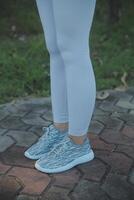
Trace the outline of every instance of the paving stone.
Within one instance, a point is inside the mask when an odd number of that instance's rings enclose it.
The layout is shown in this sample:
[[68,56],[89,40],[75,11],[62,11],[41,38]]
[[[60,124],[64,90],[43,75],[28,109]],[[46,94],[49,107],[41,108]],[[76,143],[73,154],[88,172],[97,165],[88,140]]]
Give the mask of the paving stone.
[[133,103],[134,105],[134,95],[133,98],[131,101],[131,103]]
[[3,200],[10,200],[15,199],[15,197],[18,193],[22,187],[22,185],[20,183],[15,177],[6,175],[1,175],[0,178],[0,199]]
[[127,121],[125,124],[129,126],[134,126],[134,122],[131,121]]
[[119,107],[116,105],[112,105],[111,102],[110,102],[104,101],[106,102],[102,102],[102,104],[98,107],[101,109],[105,111],[114,112],[115,111],[119,112],[124,113],[128,112],[128,109],[126,108]]
[[[42,136],[44,132],[43,132],[42,128],[44,127],[42,126],[33,126],[33,125],[27,130],[33,132],[35,134],[40,137],[41,136]],[[43,126],[46,127],[48,126]]]
[[34,105],[34,108],[32,110],[33,113],[37,113],[42,115],[48,111],[46,110],[48,110],[46,106],[39,106],[35,107]]
[[20,106],[24,104],[32,104],[37,105],[35,104],[40,105],[51,105],[51,96],[47,97],[34,97],[26,96],[28,97],[20,98],[16,99],[16,103],[14,103],[18,106]]
[[68,196],[67,196],[69,192],[67,189],[55,187],[56,186],[52,186],[47,192],[48,193],[44,193],[46,194],[42,196],[41,200],[70,200]]
[[100,134],[104,127],[105,126],[101,123],[97,121],[94,121],[92,120],[89,126],[88,131],[91,132],[92,132],[96,134]]
[[17,104],[16,106],[20,111],[25,112],[23,111],[28,112],[32,112],[36,113],[41,114],[45,113],[48,109],[46,105],[44,103],[43,105],[37,104],[32,104],[32,102],[30,103],[25,104],[27,103],[25,103],[18,106]]
[[24,112],[27,112],[28,113],[33,111],[34,107],[35,106],[31,103],[32,104],[26,103],[24,103],[22,104],[17,105],[19,104],[14,105],[16,106],[16,109],[17,107],[20,111]]
[[93,116],[92,120],[95,120],[102,123],[104,126],[106,121],[108,117],[109,116],[101,115],[96,115],[94,116]]
[[0,128],[0,136],[2,136],[7,130],[8,129],[4,129]]
[[75,188],[71,195],[73,198],[73,200],[89,200],[87,199],[92,200],[109,200],[109,198],[106,194],[101,188],[99,184],[100,183],[97,183],[90,181],[82,179]]
[[[42,128],[44,127],[42,126],[38,126],[40,125],[36,126],[33,125],[27,130],[30,131],[37,135],[38,136],[42,136],[44,132],[43,132]],[[46,125],[45,127],[47,127]],[[50,124],[51,124],[51,123],[50,122]]]
[[9,137],[9,136],[3,135],[5,136],[0,136],[0,152],[2,152],[6,150],[8,148],[15,143],[12,138]]
[[101,130],[104,128],[104,126],[105,125],[105,128],[108,128],[116,130],[120,130],[122,126],[124,123],[123,121],[115,117],[107,116],[95,116],[95,118],[96,120],[101,122],[101,125],[103,122],[103,125],[104,123],[103,128]]
[[39,197],[38,196],[34,196],[24,195],[18,195],[16,199],[17,200],[39,200]]
[[46,120],[53,121],[53,117],[52,110],[48,110],[42,117]]
[[102,188],[111,198],[121,200],[133,200],[134,198],[134,189],[128,182],[127,184],[126,177],[127,176],[123,176],[116,174],[109,174],[106,179],[105,183],[101,186]]
[[133,115],[129,113],[119,113],[116,112],[112,113],[111,117],[116,117],[124,121],[125,122],[129,122],[134,123],[134,115]]
[[121,133],[121,131],[114,130],[110,129],[104,129],[100,136],[100,138],[104,140],[105,142],[117,144],[131,145],[134,146],[134,141],[130,138],[127,137]]
[[91,146],[93,149],[104,150],[113,151],[114,150],[116,146],[114,144],[110,144],[106,143],[102,140],[100,139],[98,135],[93,134],[95,133],[90,133],[89,132],[88,137],[90,141]]
[[[51,97],[45,98],[39,98],[27,97],[13,101],[0,106],[0,173],[0,177],[4,174],[12,178],[23,187],[15,192],[8,192],[5,189],[2,197],[0,194],[0,200],[49,200],[47,199],[54,200],[71,200],[79,199],[83,200],[87,199],[94,200],[133,200],[130,196],[134,197],[132,190],[134,183],[134,172],[133,168],[134,156],[134,107],[134,88],[123,92],[111,90],[110,94],[106,99],[102,100],[96,99],[95,106],[89,130],[88,137],[95,154],[95,158],[91,161],[77,166],[77,167],[63,173],[53,174],[51,183],[50,176],[35,169],[34,168],[34,160],[27,159],[24,155],[26,148],[36,141],[37,137],[43,135],[42,127],[47,127],[52,121]],[[109,174],[106,177],[106,173],[110,170]],[[103,184],[101,187],[101,182],[103,179]],[[34,140],[32,136],[36,137]]]
[[134,96],[134,87],[128,87],[128,90],[127,88],[126,93],[130,94],[130,95]]
[[45,112],[44,108],[45,110],[45,105],[41,104],[43,105],[37,104],[33,104],[32,102],[32,98],[30,103],[30,101],[19,101],[16,103],[14,105],[16,109],[17,111],[17,109],[21,112],[28,112],[28,113],[35,110],[35,111],[39,109],[43,109]]
[[26,124],[21,121],[19,117],[8,116],[10,117],[6,117],[2,122],[1,120],[1,127],[8,129],[16,129],[25,130],[30,126]]
[[110,128],[116,130],[120,130],[124,122],[121,120],[117,118],[108,117],[106,121],[105,122],[105,128]]
[[103,100],[103,102],[107,102],[106,101],[112,104],[113,105],[118,101],[118,97],[111,94],[111,92],[110,92],[108,97],[107,98]]
[[0,104],[0,110],[7,111],[7,106],[8,106],[12,103],[10,102],[4,104]]
[[32,108],[32,112],[34,113],[43,114],[46,112],[47,112],[48,109],[46,105],[44,103],[43,105],[37,104],[31,104]]
[[[123,120],[116,118],[112,118],[111,116],[111,122],[110,124],[110,120],[109,118],[107,122],[108,126],[107,124],[106,128],[112,128],[114,131],[114,129],[119,130],[121,129],[124,123],[124,121],[121,121]],[[113,126],[114,126],[114,127],[113,128]]]
[[117,106],[128,109],[134,109],[134,104],[133,104],[130,102],[123,100],[120,99],[116,104],[116,106]]
[[9,165],[13,165],[14,167],[14,165],[18,166],[34,168],[34,165],[35,161],[27,158],[24,156],[24,152],[27,148],[15,146],[13,146],[13,147],[7,150],[1,154],[1,157],[4,163]]
[[46,126],[51,122],[48,122],[41,118],[38,113],[31,113],[33,112],[30,113],[23,118],[22,117],[22,121],[26,123],[26,124],[33,125],[39,125]]
[[99,160],[95,158],[95,159],[92,160],[92,161],[79,165],[78,168],[82,171],[84,175],[83,174],[83,178],[95,181],[101,181],[101,180],[105,173],[106,169],[106,165],[105,165]]
[[15,104],[11,104],[13,103],[9,104],[6,106],[6,108],[12,117],[13,116],[20,116],[21,117],[25,115],[28,111],[24,111],[19,108],[16,107]]
[[49,97],[38,98],[34,98],[32,101],[35,105],[35,103],[40,104],[44,104],[48,106],[51,106],[51,96],[47,96]]
[[33,133],[29,131],[14,130],[10,130],[5,134],[8,135],[9,135],[13,137],[14,139],[15,141],[16,139],[16,145],[21,146],[28,147],[37,141],[38,137]]
[[1,110],[6,106],[4,104],[0,104],[0,110]]
[[133,163],[133,160],[128,157],[122,153],[116,152],[100,151],[96,151],[95,149],[95,157],[100,159],[106,163],[111,167],[111,172],[117,173],[125,175],[127,175]]
[[93,116],[100,115],[108,116],[111,112],[106,112],[100,109],[95,107],[94,109]]
[[96,99],[95,104],[94,110],[95,108],[99,108],[100,104],[101,106],[102,100]]
[[130,173],[129,175],[129,179],[130,183],[134,184],[134,168],[133,168]]
[[120,152],[122,152],[134,159],[134,147],[133,146],[119,145],[118,145],[115,151]]
[[79,171],[74,168],[70,169],[72,170],[68,170],[63,173],[54,174],[54,180],[53,185],[56,186],[62,186],[60,187],[64,186],[64,187],[72,189],[77,182],[78,182],[81,175]]
[[133,97],[134,96],[123,91],[117,91],[113,90],[113,92],[111,89],[110,93],[112,96],[122,100],[130,101]]
[[5,111],[0,109],[0,121],[4,119],[4,118],[8,116],[9,112]]
[[123,134],[130,138],[134,139],[134,126],[132,127],[133,126],[129,127],[131,126],[125,126],[122,130],[122,134]]
[[12,167],[10,166],[3,164],[0,160],[0,175],[5,173]]
[[16,176],[17,178],[21,180],[24,186],[24,188],[20,191],[20,195],[21,194],[25,193],[23,194],[40,195],[43,191],[48,185],[50,181],[50,179],[48,175],[39,171],[38,171],[35,169],[26,168],[20,167],[15,167],[11,169],[8,173],[8,175]]
[[102,91],[97,91],[97,93],[97,97],[99,95],[98,92],[99,93],[103,92],[101,93],[105,92],[109,94],[108,95],[106,98],[102,99],[97,98],[97,100],[101,100],[101,102],[104,101],[102,102],[106,102],[106,101],[112,104],[113,106],[115,103],[118,99],[119,98],[112,95],[111,94],[110,89],[109,91],[107,90],[103,91],[105,90]]
[[134,110],[130,110],[130,112],[129,113],[133,115],[134,115]]

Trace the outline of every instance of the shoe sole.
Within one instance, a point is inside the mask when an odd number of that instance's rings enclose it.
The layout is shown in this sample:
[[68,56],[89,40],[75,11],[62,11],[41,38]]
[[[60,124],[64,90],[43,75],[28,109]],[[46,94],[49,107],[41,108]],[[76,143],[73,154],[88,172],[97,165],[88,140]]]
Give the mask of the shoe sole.
[[70,169],[79,164],[85,163],[94,159],[94,153],[92,149],[91,149],[89,153],[89,154],[83,156],[77,159],[76,159],[70,163],[65,166],[54,169],[50,169],[41,167],[36,161],[35,165],[35,168],[42,172],[49,173],[56,173],[65,171]]
[[43,154],[42,154],[39,156],[31,156],[28,152],[24,152],[25,157],[33,160],[36,160],[41,158]]

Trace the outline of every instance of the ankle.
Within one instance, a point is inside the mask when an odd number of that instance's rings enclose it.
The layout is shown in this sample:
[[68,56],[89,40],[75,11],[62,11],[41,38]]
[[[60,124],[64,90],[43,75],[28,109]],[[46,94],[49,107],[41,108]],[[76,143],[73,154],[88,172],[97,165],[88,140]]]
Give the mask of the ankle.
[[76,144],[81,144],[82,145],[85,141],[87,137],[87,135],[79,137],[80,136],[75,136],[69,135],[69,138]]
[[59,123],[60,124],[56,123],[53,123],[54,127],[60,131],[60,132],[64,132],[68,130],[68,123],[61,123],[63,124]]
[[58,131],[62,133],[68,131],[68,128],[63,128],[56,126],[55,127],[57,130],[60,130]]

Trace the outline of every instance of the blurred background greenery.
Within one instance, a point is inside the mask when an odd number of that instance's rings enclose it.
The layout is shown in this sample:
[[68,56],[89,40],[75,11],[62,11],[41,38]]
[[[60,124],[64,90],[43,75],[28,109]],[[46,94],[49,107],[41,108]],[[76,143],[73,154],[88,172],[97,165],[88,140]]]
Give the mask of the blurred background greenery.
[[[43,31],[37,10],[35,0],[21,0],[21,2],[18,0],[1,0],[0,3],[0,103],[6,103],[18,97],[31,96],[50,96],[50,79],[49,54],[46,48]],[[97,90],[106,89],[113,89],[126,84],[129,86],[134,86],[134,0],[97,0],[96,8],[91,33],[89,39],[91,54],[91,58],[96,78]]]

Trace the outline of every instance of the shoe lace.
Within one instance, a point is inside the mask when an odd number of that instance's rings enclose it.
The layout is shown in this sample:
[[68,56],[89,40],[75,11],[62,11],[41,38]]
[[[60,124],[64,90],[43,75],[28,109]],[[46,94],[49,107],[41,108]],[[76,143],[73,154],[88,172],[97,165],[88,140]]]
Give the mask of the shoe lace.
[[47,137],[51,135],[51,131],[49,130],[53,130],[53,133],[57,132],[57,129],[56,131],[52,125],[47,126],[49,127],[42,127],[42,131],[45,133],[39,138],[39,140],[43,140],[47,138]]

